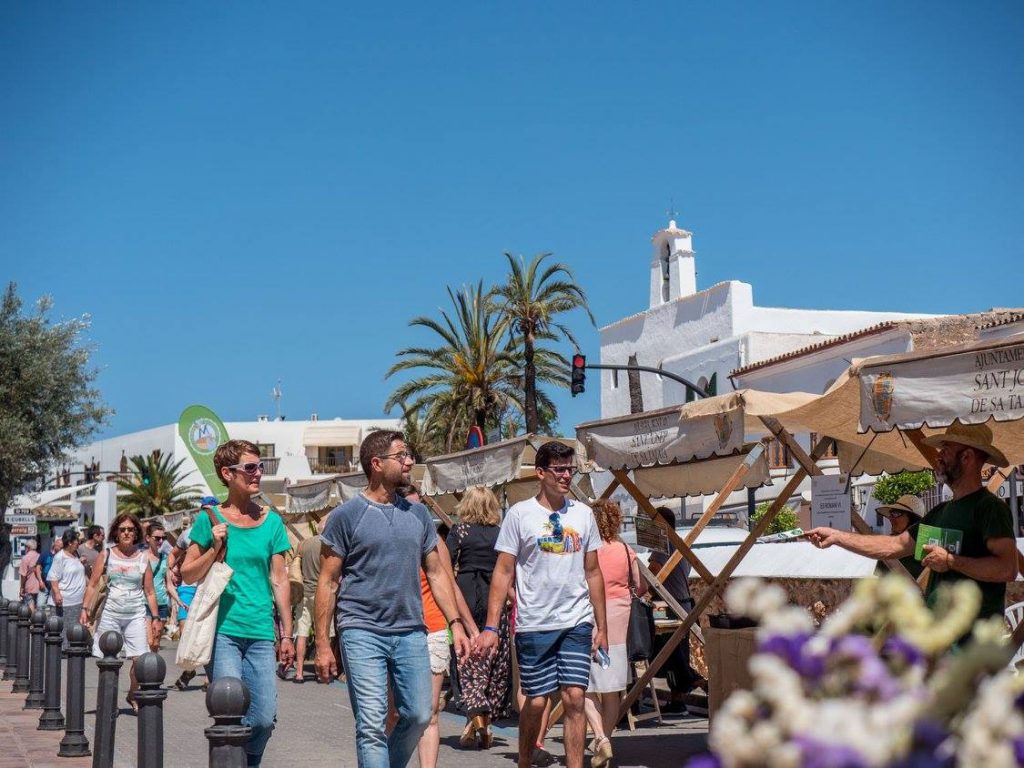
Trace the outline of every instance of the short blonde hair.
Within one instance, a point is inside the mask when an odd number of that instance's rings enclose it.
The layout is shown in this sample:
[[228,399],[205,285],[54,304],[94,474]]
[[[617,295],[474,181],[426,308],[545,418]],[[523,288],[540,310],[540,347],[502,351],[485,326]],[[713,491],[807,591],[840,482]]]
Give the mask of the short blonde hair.
[[468,489],[455,508],[461,522],[483,525],[499,525],[501,521],[500,510],[500,505],[496,496],[491,490],[482,486],[476,486]]
[[622,521],[622,513],[618,502],[606,499],[598,499],[591,505],[602,540],[610,542],[618,539]]

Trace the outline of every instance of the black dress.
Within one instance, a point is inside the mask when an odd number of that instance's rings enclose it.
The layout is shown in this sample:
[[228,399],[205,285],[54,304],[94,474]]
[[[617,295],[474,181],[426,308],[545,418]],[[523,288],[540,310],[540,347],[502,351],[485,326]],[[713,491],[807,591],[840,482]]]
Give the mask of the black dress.
[[[456,575],[456,583],[463,595],[478,628],[482,631],[486,623],[487,610],[491,581],[498,554],[494,548],[500,527],[465,523],[458,523],[452,529],[446,540]],[[511,650],[509,626],[509,611],[507,607],[502,611],[498,626],[499,643],[496,653],[487,658],[468,657],[458,664],[458,672],[462,709],[470,714],[489,714],[495,718],[503,716],[510,710],[511,672]]]

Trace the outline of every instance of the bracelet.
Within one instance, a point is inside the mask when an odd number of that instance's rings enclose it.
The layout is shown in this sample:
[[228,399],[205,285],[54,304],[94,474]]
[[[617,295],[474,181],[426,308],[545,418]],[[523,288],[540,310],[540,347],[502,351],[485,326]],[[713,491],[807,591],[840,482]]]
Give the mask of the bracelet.
[[492,632],[497,635],[498,633],[499,635],[499,629],[496,627],[488,625],[487,625],[485,626],[484,626],[482,631],[488,631]]
[[453,626],[453,625],[457,623],[461,625],[464,631],[466,629],[464,621],[460,617],[456,617],[448,622],[448,629],[450,630]]

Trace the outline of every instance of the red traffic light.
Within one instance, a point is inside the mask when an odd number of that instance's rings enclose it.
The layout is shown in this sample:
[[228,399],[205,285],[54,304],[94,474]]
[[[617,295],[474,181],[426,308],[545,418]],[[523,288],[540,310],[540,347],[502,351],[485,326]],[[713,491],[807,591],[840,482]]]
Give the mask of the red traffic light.
[[586,359],[584,355],[578,353],[573,356],[572,360],[572,364],[573,368],[580,369],[585,368],[586,363]]

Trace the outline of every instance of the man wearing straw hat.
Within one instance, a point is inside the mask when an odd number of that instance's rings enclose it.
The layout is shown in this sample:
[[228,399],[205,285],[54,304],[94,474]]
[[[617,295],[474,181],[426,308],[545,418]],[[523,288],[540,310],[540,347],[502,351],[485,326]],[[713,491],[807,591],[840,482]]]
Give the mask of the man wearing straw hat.
[[[1001,499],[982,486],[982,469],[986,463],[1005,468],[1009,463],[1001,451],[992,444],[992,431],[985,425],[966,425],[954,420],[945,432],[925,438],[924,443],[937,449],[937,478],[951,488],[953,499],[936,505],[923,517],[922,524],[959,531],[962,536],[958,551],[951,551],[936,544],[927,545],[921,565],[933,572],[926,593],[927,602],[932,605],[938,587],[962,579],[969,579],[977,583],[983,595],[978,618],[1002,615],[1005,607],[1005,583],[1014,580],[1017,574],[1017,551],[1009,508]],[[813,529],[807,534],[810,541],[820,548],[836,545],[874,559],[891,559],[911,556],[915,548],[914,528],[893,536],[864,535],[822,527]]]

